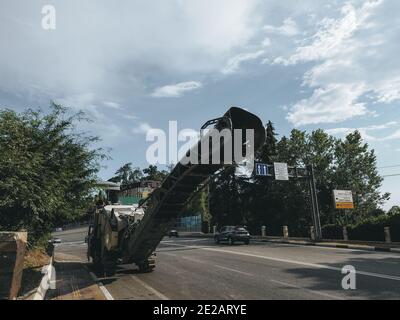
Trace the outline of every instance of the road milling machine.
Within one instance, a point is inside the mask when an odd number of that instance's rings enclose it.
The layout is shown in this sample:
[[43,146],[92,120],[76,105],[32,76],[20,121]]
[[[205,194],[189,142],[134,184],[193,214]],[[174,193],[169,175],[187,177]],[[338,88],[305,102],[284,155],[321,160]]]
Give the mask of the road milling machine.
[[[162,239],[173,226],[184,210],[187,204],[197,192],[204,186],[206,181],[226,169],[236,165],[235,161],[234,150],[238,145],[242,150],[241,155],[245,154],[246,148],[254,147],[254,153],[265,143],[265,129],[260,119],[252,113],[240,108],[232,107],[227,111],[223,117],[207,121],[202,128],[203,130],[213,125],[213,129],[201,135],[199,141],[186,154],[186,161],[179,161],[169,175],[165,178],[160,187],[153,191],[149,197],[137,205],[128,206],[116,204],[100,205],[95,211],[89,228],[87,240],[88,244],[88,259],[92,258],[94,266],[100,268],[105,275],[113,275],[118,264],[136,264],[141,272],[151,272],[155,266],[155,251]],[[110,198],[114,198],[118,188],[114,186],[108,189]],[[213,143],[213,138],[211,132],[222,133],[219,137],[219,143]],[[253,139],[249,139],[247,135],[249,128],[254,134]],[[233,131],[242,133],[237,136]],[[226,135],[226,131],[231,133]],[[231,153],[231,157],[226,155]]]

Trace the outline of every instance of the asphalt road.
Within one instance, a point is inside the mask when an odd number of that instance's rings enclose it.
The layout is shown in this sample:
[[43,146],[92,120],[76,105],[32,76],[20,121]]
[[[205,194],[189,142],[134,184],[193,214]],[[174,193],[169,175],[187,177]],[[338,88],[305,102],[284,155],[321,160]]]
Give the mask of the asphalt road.
[[[207,300],[220,299],[236,300],[245,299],[260,299],[264,300],[285,299],[299,299],[303,300],[326,299],[400,299],[400,254],[344,249],[254,242],[248,246],[242,245],[215,245],[211,239],[171,239],[165,238],[158,248],[156,268],[154,272],[146,274],[139,274],[134,266],[120,266],[115,277],[99,278],[114,299],[203,299]],[[86,229],[77,229],[55,234],[64,241],[55,250],[76,261],[86,259],[86,246],[83,240],[86,234]],[[341,285],[343,277],[342,267],[352,265],[356,271],[356,290],[344,290]]]

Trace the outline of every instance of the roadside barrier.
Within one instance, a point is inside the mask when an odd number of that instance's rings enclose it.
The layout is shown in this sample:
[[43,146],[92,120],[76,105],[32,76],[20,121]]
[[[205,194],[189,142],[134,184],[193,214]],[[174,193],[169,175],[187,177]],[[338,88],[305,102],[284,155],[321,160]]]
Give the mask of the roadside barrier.
[[56,289],[56,284],[55,282],[56,278],[56,274],[55,269],[53,265],[53,257],[51,257],[51,259],[50,264],[43,267],[42,270],[42,274],[45,274],[44,275],[39,286],[36,291],[36,292],[33,297],[32,300],[44,300],[48,289]]
[[0,232],[0,299],[13,300],[17,298],[21,285],[25,252],[26,251],[27,237],[27,232]]

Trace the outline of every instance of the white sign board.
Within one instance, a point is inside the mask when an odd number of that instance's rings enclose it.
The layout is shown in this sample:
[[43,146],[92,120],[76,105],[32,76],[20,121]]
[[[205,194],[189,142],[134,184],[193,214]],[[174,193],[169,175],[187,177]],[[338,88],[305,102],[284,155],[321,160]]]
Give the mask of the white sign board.
[[354,209],[354,204],[353,200],[352,191],[350,190],[334,190],[333,193],[334,201],[336,209]]
[[274,163],[274,167],[275,177],[276,180],[285,181],[289,181],[289,179],[288,168],[287,163]]

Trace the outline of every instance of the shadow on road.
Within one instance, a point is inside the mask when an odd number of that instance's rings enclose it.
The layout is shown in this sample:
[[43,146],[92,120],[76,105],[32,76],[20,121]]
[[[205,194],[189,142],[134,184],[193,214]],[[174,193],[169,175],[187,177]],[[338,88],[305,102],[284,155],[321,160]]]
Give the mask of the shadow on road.
[[344,266],[353,266],[356,271],[356,290],[345,290],[350,298],[356,298],[380,300],[389,299],[400,299],[400,258],[387,257],[378,259],[374,257],[367,257],[373,253],[357,251],[351,254],[360,256],[345,259],[340,263],[330,263],[328,262],[318,263],[338,270],[323,268],[319,269],[305,266],[304,267],[288,268],[284,271],[295,275],[297,279],[308,280],[301,283],[306,283],[309,285],[303,287],[310,290],[321,291],[343,291],[342,280],[349,273],[342,273],[341,271]]
[[104,300],[105,298],[85,267],[86,264],[82,262],[66,262],[57,262],[54,264],[56,271],[56,290],[49,290],[46,297],[46,300]]

